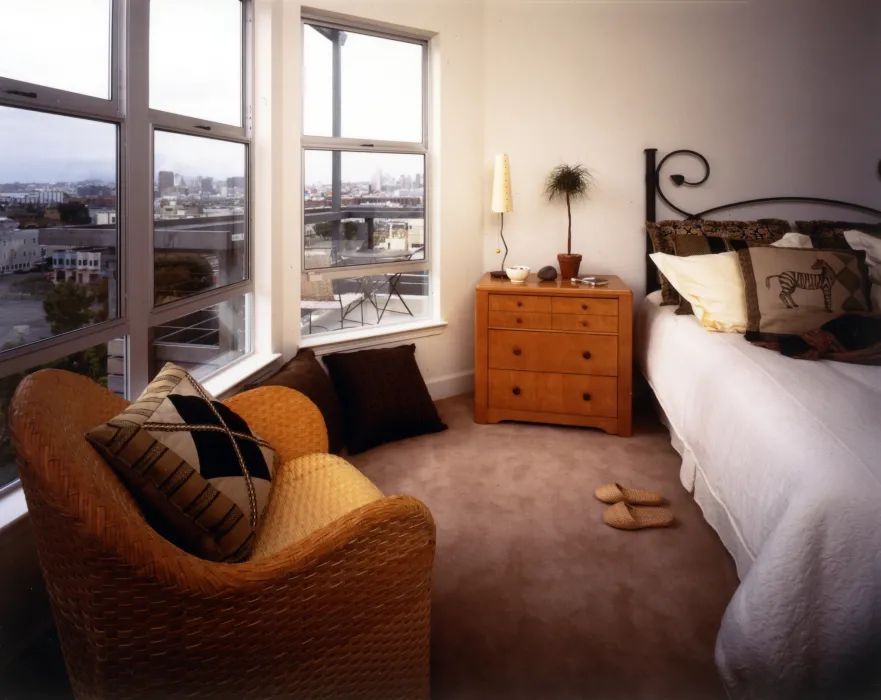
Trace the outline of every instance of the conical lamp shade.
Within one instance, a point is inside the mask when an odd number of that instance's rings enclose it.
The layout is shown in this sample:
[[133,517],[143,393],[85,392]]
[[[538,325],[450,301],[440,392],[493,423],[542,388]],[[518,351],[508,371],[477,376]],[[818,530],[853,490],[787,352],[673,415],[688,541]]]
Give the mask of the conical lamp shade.
[[500,154],[496,156],[494,176],[492,203],[492,211],[498,213],[504,213],[513,212],[513,203],[511,187],[510,166],[509,159],[507,154]]

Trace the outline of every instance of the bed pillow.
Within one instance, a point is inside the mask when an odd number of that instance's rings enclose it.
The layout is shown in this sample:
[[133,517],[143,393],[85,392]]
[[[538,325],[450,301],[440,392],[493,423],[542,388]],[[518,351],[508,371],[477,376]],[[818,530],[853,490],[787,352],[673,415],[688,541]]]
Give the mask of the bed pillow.
[[844,221],[818,220],[811,221],[796,221],[796,230],[808,236],[812,239],[815,248],[838,249],[848,249],[849,246],[844,235],[845,231],[852,230],[863,232],[875,237],[881,237],[881,223],[848,222]]
[[391,348],[373,349],[348,353],[337,353],[323,357],[342,405],[344,439],[349,454],[356,454],[384,443],[446,430],[447,426],[442,422],[415,361],[415,344]]
[[301,392],[317,406],[323,417],[328,434],[329,452],[337,455],[343,448],[341,407],[332,382],[316,357],[313,349],[303,348],[289,361],[270,377],[254,384],[248,385],[246,389],[267,386],[282,386]]
[[870,295],[872,310],[877,313],[881,313],[881,237],[875,237],[867,233],[855,230],[851,230],[842,233],[850,248],[854,250],[865,251],[869,278],[871,286]]
[[86,437],[123,480],[144,509],[145,518],[165,538],[191,554],[215,561],[236,562],[245,560],[250,553],[259,517],[267,501],[277,455],[267,442],[252,432],[243,418],[215,399],[185,370],[168,363],[139,397],[117,416],[89,431]]
[[[767,245],[766,242],[695,235],[677,234],[672,237],[675,255],[679,257],[689,257],[695,255],[717,254],[741,249],[754,245]],[[770,244],[775,247],[798,248],[813,248],[810,238],[806,235],[794,232],[788,232],[780,239]],[[675,313],[679,315],[691,315],[693,311],[691,303],[683,296]]]
[[744,292],[744,286],[736,251],[681,257],[659,253],[651,254],[651,258],[683,299],[689,302],[694,314],[705,328],[714,331],[734,333],[745,333],[747,324],[747,313]]
[[837,315],[868,310],[868,283],[865,266],[865,253],[856,251],[787,249],[768,247],[752,247],[737,252],[744,283],[749,331],[773,334],[798,334],[819,328]]
[[[654,252],[675,255],[673,236],[690,235],[700,235],[710,238],[761,241],[768,243],[781,239],[791,228],[788,221],[773,219],[762,219],[754,221],[669,220],[647,223],[647,229],[652,241]],[[663,300],[662,305],[674,305],[680,302],[679,296],[661,272],[659,278]]]

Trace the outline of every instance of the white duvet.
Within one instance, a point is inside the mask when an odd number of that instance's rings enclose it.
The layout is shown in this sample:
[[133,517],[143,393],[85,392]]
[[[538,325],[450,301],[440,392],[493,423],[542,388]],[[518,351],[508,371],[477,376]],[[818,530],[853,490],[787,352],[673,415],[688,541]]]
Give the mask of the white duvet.
[[717,640],[715,661],[732,698],[781,698],[826,697],[867,674],[881,673],[881,368],[794,360],[749,344],[740,335],[706,332],[693,316],[675,316],[673,307],[661,307],[658,293],[648,296],[639,312],[636,333],[636,357],[667,417],[674,440],[683,455],[682,477],[737,563],[741,584],[726,611]]

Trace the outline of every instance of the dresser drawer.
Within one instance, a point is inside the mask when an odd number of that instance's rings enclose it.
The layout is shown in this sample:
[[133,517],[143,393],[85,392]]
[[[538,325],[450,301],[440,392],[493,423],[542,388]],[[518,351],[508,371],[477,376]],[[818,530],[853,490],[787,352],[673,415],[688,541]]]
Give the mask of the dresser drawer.
[[531,312],[550,313],[552,309],[551,299],[547,297],[533,296],[522,296],[495,294],[489,294],[489,311],[512,311]]
[[490,330],[488,334],[488,368],[528,371],[553,370],[560,373],[616,376],[618,372],[618,336],[581,333],[563,334],[528,331]]
[[542,330],[551,330],[553,327],[552,320],[553,316],[549,313],[519,312],[506,311],[490,311],[488,315],[489,326],[495,328],[512,328]]
[[617,417],[617,378],[608,377],[502,370],[489,370],[488,405],[493,408],[561,414]]
[[618,329],[618,318],[613,316],[562,314],[552,314],[552,329],[560,331],[579,332],[617,333]]
[[618,301],[614,299],[584,298],[574,298],[552,297],[552,311],[556,314],[584,314],[608,316],[618,316]]

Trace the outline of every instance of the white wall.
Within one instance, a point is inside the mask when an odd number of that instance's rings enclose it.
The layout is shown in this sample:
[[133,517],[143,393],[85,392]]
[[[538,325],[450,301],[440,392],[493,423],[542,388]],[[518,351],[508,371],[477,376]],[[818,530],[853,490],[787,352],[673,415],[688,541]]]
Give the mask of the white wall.
[[[881,154],[881,128],[878,123],[880,4],[875,0],[777,0],[681,2],[522,2],[518,0],[487,0],[485,7],[484,200],[489,203],[493,154],[510,153],[515,211],[505,219],[511,253],[507,262],[538,267],[556,263],[556,253],[565,252],[566,204],[546,202],[542,195],[543,178],[555,164],[578,161],[592,169],[599,183],[590,200],[573,211],[573,251],[584,255],[582,272],[619,273],[640,297],[645,284],[643,148],[658,147],[662,153],[681,148],[697,149],[711,161],[712,177],[702,189],[674,192],[686,211],[752,197],[780,195],[822,196],[880,205],[881,185],[875,170]],[[822,218],[831,211],[779,207],[727,214],[727,219],[766,216]],[[486,211],[484,258],[487,269],[499,267],[499,256],[495,256],[497,219]],[[697,173],[696,164],[687,159],[669,172]]]

